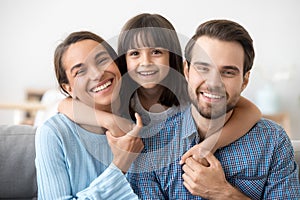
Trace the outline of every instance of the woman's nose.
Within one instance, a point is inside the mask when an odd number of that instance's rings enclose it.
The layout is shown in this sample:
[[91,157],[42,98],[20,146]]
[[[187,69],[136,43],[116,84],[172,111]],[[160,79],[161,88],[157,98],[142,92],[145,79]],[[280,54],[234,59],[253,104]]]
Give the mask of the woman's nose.
[[104,72],[104,71],[100,69],[93,65],[90,65],[88,69],[89,76],[91,80],[100,80]]

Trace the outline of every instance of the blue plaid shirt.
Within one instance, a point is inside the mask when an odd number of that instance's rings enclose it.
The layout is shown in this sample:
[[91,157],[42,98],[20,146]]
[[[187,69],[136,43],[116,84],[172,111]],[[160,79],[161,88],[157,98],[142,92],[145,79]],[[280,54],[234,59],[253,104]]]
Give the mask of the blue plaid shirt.
[[[294,158],[294,152],[290,141],[284,130],[276,124],[266,119],[261,119],[247,134],[231,144],[218,150],[215,155],[220,162],[224,170],[227,180],[234,186],[240,189],[246,195],[252,199],[300,199],[300,189],[298,177],[298,168]],[[155,126],[143,131],[145,148],[132,166],[127,176],[135,192],[142,199],[203,199],[200,197],[194,196],[183,186],[182,171],[179,161],[184,152],[196,144],[200,142],[196,126],[194,122],[189,109],[172,116]]]

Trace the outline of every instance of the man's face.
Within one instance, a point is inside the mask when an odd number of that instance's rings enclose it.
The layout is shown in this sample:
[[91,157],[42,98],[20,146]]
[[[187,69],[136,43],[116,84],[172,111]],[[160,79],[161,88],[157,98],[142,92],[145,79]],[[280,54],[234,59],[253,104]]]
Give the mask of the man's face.
[[238,101],[241,93],[248,83],[249,72],[243,77],[244,52],[242,47],[239,43],[223,41],[205,36],[202,36],[197,39],[196,43],[193,49],[191,63],[189,70],[185,66],[185,75],[189,85],[189,93],[193,103],[196,107],[202,116],[208,119],[215,119],[232,110]]

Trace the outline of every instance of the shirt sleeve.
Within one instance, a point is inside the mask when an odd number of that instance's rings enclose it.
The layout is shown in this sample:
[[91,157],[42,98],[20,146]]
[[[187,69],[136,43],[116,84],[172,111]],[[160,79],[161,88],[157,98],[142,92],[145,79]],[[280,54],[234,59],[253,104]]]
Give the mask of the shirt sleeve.
[[89,187],[82,191],[77,194],[78,199],[99,199],[112,200],[116,199],[125,200],[133,200],[138,199],[137,195],[135,194],[130,186],[130,185],[125,176],[120,169],[118,169],[112,162],[111,165],[97,178],[91,183]]
[[290,140],[283,129],[279,136],[278,143],[277,143],[275,151],[273,155],[272,163],[268,178],[263,200],[264,199],[300,199],[300,189],[298,175],[298,170],[299,170],[294,157],[294,153],[292,145]]
[[134,200],[138,198],[131,188],[130,185],[125,176],[113,163],[101,174],[97,178],[91,182],[89,186],[76,194],[72,194],[72,189],[68,172],[68,167],[65,161],[63,146],[60,139],[50,127],[46,126],[42,126],[37,130],[35,143],[36,147],[36,157],[35,162],[37,171],[38,193],[38,199],[59,199],[63,200],[74,199],[96,199],[100,200],[104,199],[106,200],[119,199]]

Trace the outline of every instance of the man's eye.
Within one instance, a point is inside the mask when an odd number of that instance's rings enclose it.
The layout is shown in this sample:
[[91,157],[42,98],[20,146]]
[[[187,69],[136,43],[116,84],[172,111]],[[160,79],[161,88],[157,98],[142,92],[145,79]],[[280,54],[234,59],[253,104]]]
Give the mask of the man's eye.
[[226,70],[222,72],[223,76],[228,77],[232,77],[236,75],[236,72],[233,70]]
[[210,69],[206,66],[200,65],[194,65],[195,69],[200,72],[205,73],[203,72],[208,72],[209,70]]

